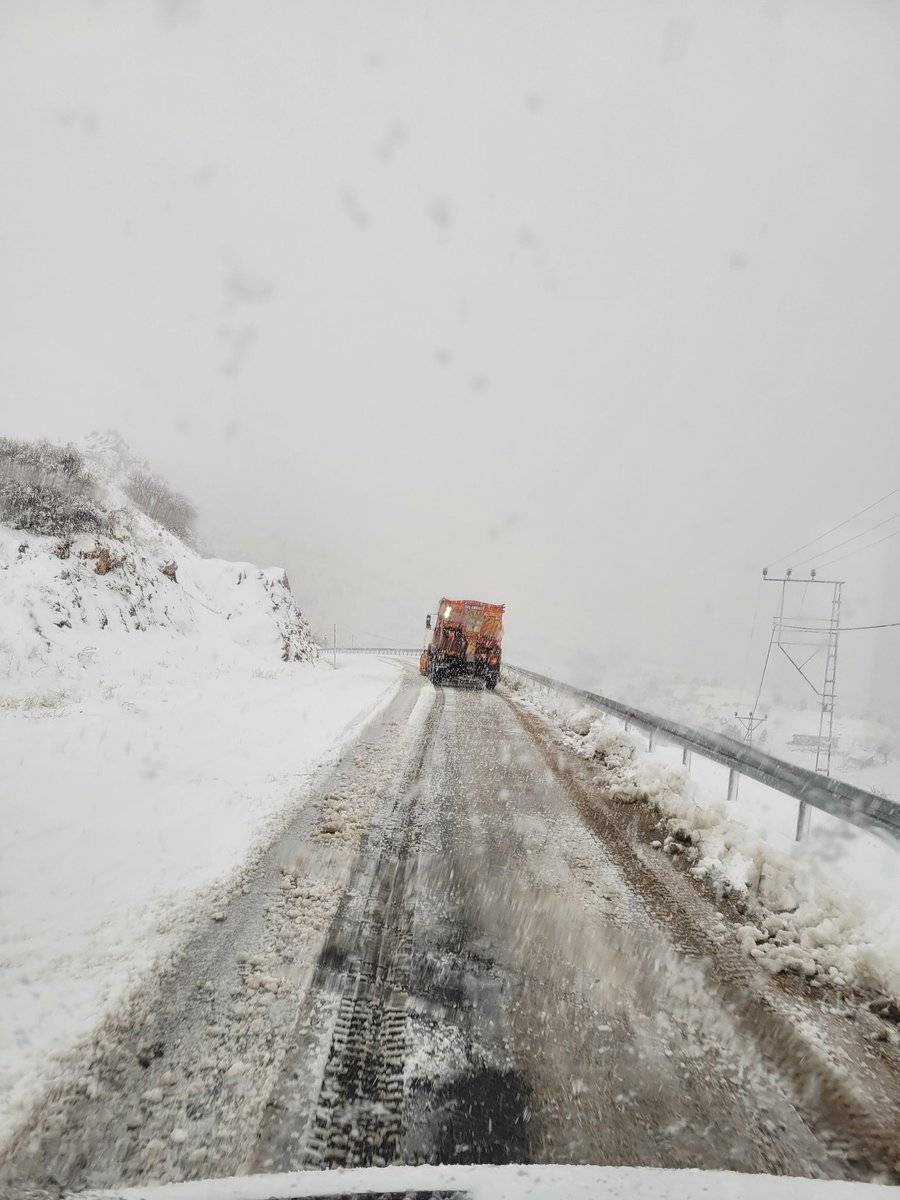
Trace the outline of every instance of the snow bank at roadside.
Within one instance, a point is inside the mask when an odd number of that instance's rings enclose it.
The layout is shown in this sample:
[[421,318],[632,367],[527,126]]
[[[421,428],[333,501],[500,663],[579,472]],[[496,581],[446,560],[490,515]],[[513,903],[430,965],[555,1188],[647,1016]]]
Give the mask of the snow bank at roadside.
[[694,877],[736,897],[746,912],[747,922],[736,931],[742,948],[773,972],[789,971],[875,990],[887,996],[900,997],[900,937],[897,906],[886,912],[883,906],[883,889],[847,891],[830,867],[799,845],[786,852],[742,824],[734,807],[705,793],[682,767],[646,753],[646,744],[626,732],[608,716],[559,694],[548,693],[515,676],[509,682],[525,701],[551,720],[565,744],[594,765],[596,785],[615,801],[651,803],[662,816],[662,836],[653,846],[680,859]]
[[[0,526],[0,887],[0,1136],[53,1069],[53,1058],[91,1030],[143,973],[177,944],[199,902],[226,886],[255,848],[265,843],[297,802],[313,772],[398,687],[398,666],[367,657],[332,665],[316,661],[318,653],[283,572],[202,557],[135,507],[120,487],[112,465],[98,484],[105,509],[116,514],[101,533],[60,539]],[[160,569],[175,562],[174,580]]]

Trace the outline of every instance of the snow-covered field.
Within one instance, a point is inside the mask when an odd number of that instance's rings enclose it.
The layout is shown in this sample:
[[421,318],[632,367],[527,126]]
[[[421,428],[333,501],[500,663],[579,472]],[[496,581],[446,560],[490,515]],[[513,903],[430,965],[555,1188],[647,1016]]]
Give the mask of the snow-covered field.
[[[0,526],[0,908],[0,1135],[53,1070],[53,1058],[89,1032],[145,971],[175,950],[193,919],[215,919],[216,896],[305,796],[304,787],[316,768],[395,692],[399,667],[368,656],[339,661],[338,670],[319,658],[282,572],[202,558],[116,495],[123,508],[117,536],[100,538],[120,565],[98,575],[95,537],[80,536],[58,557],[59,539],[29,535]],[[177,583],[159,571],[162,563],[177,560]]]
[[[839,697],[835,721],[836,744],[832,760],[832,775],[867,790],[900,800],[900,734],[888,718],[882,721],[849,712]],[[620,685],[607,693],[650,712],[674,717],[687,724],[743,739],[744,731],[734,715],[738,702],[735,690],[718,685],[693,683],[676,685],[662,691],[645,682],[637,686]],[[810,769],[814,767],[815,751],[801,739],[818,734],[819,711],[815,701],[799,697],[792,703],[764,696],[758,713],[766,719],[754,732],[754,744],[767,753]],[[739,706],[746,713],[748,701],[746,696]]]
[[726,803],[727,770],[694,755],[689,775],[682,765],[680,748],[660,742],[649,752],[646,738],[624,731],[621,722],[560,693],[548,693],[511,673],[510,683],[557,727],[562,738],[582,756],[598,764],[598,784],[621,803],[650,802],[660,811],[665,824],[657,848],[684,857],[694,875],[741,898],[747,905],[747,923],[740,934],[745,950],[773,971],[793,970],[809,978],[825,978],[900,996],[900,894],[897,889],[900,852],[878,838],[821,813],[813,812],[810,838],[799,845],[794,839],[797,802],[763,785],[742,778],[736,802]]

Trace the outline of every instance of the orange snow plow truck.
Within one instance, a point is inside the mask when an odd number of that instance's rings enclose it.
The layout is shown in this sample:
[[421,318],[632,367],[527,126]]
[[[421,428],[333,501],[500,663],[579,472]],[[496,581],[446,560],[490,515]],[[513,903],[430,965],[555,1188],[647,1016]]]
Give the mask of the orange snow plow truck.
[[[420,659],[420,672],[430,678],[435,686],[440,686],[447,678],[465,676],[483,679],[487,688],[493,690],[499,681],[504,605],[441,598],[434,621],[431,641],[422,652]],[[432,614],[426,616],[426,629],[432,629]]]

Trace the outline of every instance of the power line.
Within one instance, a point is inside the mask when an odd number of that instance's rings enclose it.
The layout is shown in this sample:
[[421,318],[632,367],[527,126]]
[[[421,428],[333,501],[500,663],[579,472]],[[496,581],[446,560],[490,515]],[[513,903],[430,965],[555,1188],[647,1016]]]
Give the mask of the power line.
[[899,514],[895,513],[872,526],[867,529],[853,535],[843,541],[828,549],[821,551],[794,565],[800,567],[818,558],[831,553],[840,548],[861,537],[873,532],[884,525],[896,519]]
[[823,569],[863,551],[874,547],[889,539],[900,535],[900,529],[885,536],[866,546],[859,547],[838,558],[822,564],[817,569]]
[[750,656],[757,626],[757,620],[764,580],[760,579],[758,583],[750,632],[747,644],[746,649],[742,673],[741,695],[743,696],[747,690],[748,679],[750,663]]
[[773,623],[773,627],[761,675],[757,694],[755,702],[750,712],[754,713],[758,707],[760,701],[767,669],[770,659],[772,649],[775,637],[775,628]]
[[899,485],[885,495],[838,523],[822,534],[777,559],[773,562],[782,562],[842,528],[858,517],[869,511],[900,491]]

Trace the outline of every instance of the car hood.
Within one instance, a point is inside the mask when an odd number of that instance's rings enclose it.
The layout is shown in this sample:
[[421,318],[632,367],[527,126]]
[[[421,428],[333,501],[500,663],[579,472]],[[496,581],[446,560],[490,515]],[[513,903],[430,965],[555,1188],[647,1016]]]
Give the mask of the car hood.
[[378,1196],[383,1200],[606,1200],[864,1200],[900,1200],[900,1189],[878,1184],[815,1180],[714,1171],[651,1168],[575,1166],[401,1166],[234,1177],[169,1184],[159,1184],[79,1193],[79,1200],[305,1200]]

